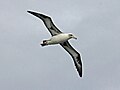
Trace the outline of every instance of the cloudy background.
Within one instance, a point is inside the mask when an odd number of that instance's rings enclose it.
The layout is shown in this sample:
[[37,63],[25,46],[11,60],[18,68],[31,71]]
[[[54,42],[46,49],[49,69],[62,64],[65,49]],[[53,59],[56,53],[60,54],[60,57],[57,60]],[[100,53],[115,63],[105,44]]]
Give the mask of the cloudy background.
[[[120,90],[120,0],[0,0],[0,90]],[[71,32],[75,34],[78,38],[78,40],[70,40],[71,44],[80,52],[81,52],[84,69],[83,78],[79,78],[71,58],[69,54],[63,49],[58,45],[43,48],[39,45],[42,40],[50,37],[50,35],[45,27],[41,21],[26,12],[28,10],[32,10],[41,12],[51,16],[56,24],[62,31],[67,32]]]

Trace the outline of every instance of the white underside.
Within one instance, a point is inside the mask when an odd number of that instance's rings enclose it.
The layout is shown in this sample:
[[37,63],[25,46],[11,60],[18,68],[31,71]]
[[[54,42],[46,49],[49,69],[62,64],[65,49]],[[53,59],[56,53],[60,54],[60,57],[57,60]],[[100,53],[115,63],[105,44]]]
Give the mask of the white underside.
[[66,41],[70,39],[69,35],[67,34],[65,34],[61,33],[63,34],[59,34],[55,36],[54,36],[49,40],[48,41],[48,45],[53,44],[58,44]]

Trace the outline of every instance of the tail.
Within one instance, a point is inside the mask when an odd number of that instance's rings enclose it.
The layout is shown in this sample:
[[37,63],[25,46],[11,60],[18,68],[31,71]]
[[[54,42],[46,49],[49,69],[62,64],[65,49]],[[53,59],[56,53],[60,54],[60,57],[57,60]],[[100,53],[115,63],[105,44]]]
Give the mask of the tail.
[[42,47],[47,45],[44,43],[41,44]]
[[47,40],[43,40],[43,44],[42,42],[41,46],[45,46],[48,45],[47,42]]

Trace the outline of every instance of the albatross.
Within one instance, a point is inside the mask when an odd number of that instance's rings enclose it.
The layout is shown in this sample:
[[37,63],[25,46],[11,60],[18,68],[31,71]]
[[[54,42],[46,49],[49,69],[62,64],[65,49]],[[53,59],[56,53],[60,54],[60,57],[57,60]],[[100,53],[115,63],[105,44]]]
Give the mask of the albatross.
[[41,19],[44,23],[48,30],[52,36],[51,38],[47,40],[43,40],[41,44],[41,46],[45,46],[49,45],[60,44],[71,56],[72,57],[77,70],[80,77],[82,77],[82,66],[81,57],[79,53],[71,46],[68,40],[73,38],[74,39],[78,39],[71,33],[64,33],[57,28],[53,22],[52,18],[51,17],[37,12],[31,11],[30,10],[28,11],[27,12]]

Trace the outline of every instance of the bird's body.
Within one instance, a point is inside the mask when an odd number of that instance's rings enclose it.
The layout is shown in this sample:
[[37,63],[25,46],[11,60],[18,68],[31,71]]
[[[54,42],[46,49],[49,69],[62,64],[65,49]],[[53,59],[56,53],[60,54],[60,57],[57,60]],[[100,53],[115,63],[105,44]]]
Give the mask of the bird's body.
[[47,40],[44,40],[43,41],[41,44],[45,43],[43,42],[45,41],[47,42],[47,45],[51,45],[58,44],[62,43],[72,38],[73,37],[68,36],[72,34],[67,33],[69,34],[65,33],[61,33],[61,34],[56,35]]
[[68,40],[73,38],[76,39],[77,39],[73,34],[69,33],[64,33],[59,30],[54,24],[51,18],[48,16],[38,13],[32,11],[28,11],[28,13],[32,14],[41,19],[44,23],[47,28],[52,36],[51,38],[47,40],[42,40],[44,41],[40,44],[43,46],[49,45],[60,44],[72,57],[75,65],[80,77],[82,77],[82,64],[80,54],[72,47],[68,41]]

